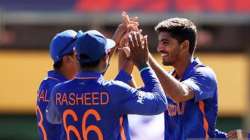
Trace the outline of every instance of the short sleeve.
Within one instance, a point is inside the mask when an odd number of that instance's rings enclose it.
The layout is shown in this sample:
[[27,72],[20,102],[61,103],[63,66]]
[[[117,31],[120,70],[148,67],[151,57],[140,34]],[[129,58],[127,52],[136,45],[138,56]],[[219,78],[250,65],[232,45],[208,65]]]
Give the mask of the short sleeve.
[[193,73],[191,77],[187,79],[182,82],[184,84],[190,89],[192,90],[195,95],[195,100],[196,102],[202,100],[206,99],[211,98],[214,96],[217,91],[217,83],[216,78],[214,73],[211,68],[205,67],[198,67]]

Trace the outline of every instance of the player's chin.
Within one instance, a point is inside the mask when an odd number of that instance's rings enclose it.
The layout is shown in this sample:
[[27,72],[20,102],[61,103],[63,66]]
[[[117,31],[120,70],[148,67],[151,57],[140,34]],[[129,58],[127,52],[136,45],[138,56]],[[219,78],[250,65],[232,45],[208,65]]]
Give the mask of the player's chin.
[[165,66],[172,66],[172,63],[167,61],[164,61],[163,59],[162,64]]
[[162,64],[165,66],[172,66],[173,63],[168,59],[164,58],[162,60]]

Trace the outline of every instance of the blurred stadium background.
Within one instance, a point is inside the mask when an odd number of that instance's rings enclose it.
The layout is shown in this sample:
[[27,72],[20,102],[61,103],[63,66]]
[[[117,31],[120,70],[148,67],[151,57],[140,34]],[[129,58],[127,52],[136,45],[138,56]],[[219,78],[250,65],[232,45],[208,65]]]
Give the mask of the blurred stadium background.
[[[250,39],[250,0],[0,0],[0,107],[0,140],[33,140],[37,139],[37,132],[35,114],[36,91],[40,82],[46,74],[47,70],[51,69],[52,63],[48,54],[48,45],[51,39],[56,33],[69,28],[77,30],[97,29],[111,37],[117,26],[121,20],[121,11],[127,11],[130,16],[138,16],[144,33],[149,35],[150,49],[160,62],[160,57],[156,53],[157,37],[153,27],[161,20],[172,17],[185,17],[191,19],[198,25],[199,35],[197,56],[204,62],[212,67],[216,72],[219,83],[219,116],[217,124],[217,128],[226,131],[238,128],[250,129],[250,111],[249,107],[250,95]],[[114,57],[110,68],[106,76],[107,79],[112,79],[117,72],[116,57]],[[135,72],[136,82],[141,83],[136,70]]]

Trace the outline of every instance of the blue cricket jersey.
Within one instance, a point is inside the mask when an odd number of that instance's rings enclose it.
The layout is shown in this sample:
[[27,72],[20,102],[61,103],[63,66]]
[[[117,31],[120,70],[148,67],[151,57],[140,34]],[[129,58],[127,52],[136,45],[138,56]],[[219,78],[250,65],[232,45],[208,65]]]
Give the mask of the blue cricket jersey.
[[[180,80],[183,84],[187,85],[193,92],[195,94],[194,98],[185,102],[177,103],[169,98],[167,98],[169,104],[166,112],[165,113],[165,140],[185,140],[189,138],[224,138],[226,137],[225,133],[219,131],[215,129],[217,116],[218,107],[217,88],[217,82],[215,74],[212,69],[204,65],[200,62],[198,58],[192,59],[192,61],[185,71],[183,76]],[[175,72],[171,73],[174,75]]]
[[48,107],[47,117],[50,122],[55,123],[63,123],[63,132],[61,136],[62,140],[66,139],[71,140],[130,140],[128,128],[128,123],[127,114],[155,115],[165,111],[167,103],[165,95],[155,74],[149,67],[140,72],[145,85],[142,89],[136,89],[131,87],[125,83],[117,80],[106,81],[100,73],[96,72],[79,72],[75,79],[59,84],[52,90],[51,101]]
[[38,90],[37,97],[37,105],[36,110],[38,129],[38,135],[40,140],[55,140],[59,139],[58,136],[60,133],[61,128],[60,125],[54,124],[49,123],[46,118],[46,114],[45,111],[48,104],[50,95],[53,87],[57,84],[61,82],[63,82],[67,80],[63,75],[53,70],[51,71],[49,71],[47,77],[42,81]]

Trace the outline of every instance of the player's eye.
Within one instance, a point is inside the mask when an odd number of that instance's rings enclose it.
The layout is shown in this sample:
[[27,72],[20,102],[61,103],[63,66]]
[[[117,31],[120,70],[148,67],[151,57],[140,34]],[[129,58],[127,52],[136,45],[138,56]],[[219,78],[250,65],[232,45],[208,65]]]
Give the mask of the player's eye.
[[165,46],[169,44],[169,42],[167,41],[162,41],[162,44]]

